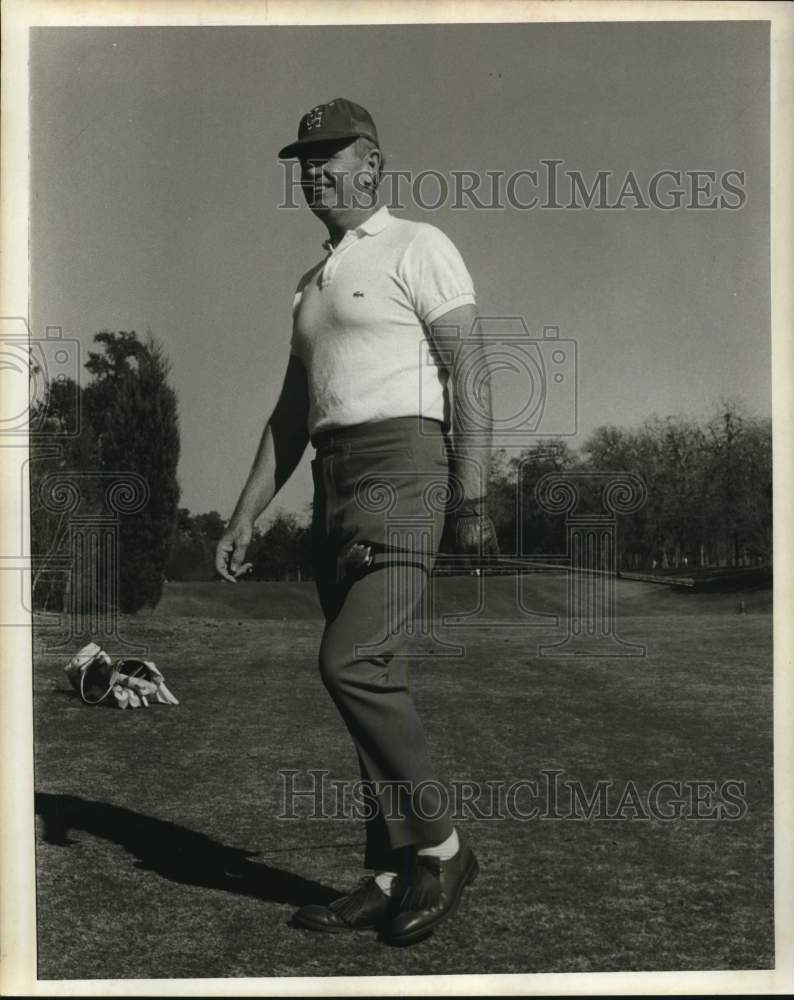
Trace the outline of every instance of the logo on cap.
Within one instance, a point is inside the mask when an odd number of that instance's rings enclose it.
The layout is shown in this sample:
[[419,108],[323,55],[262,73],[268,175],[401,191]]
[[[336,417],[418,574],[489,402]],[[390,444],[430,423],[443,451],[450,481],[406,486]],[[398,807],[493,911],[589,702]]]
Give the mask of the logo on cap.
[[378,143],[377,134],[374,122],[366,109],[344,98],[336,98],[329,102],[315,106],[300,119],[297,141],[287,145],[277,154],[282,158],[295,156],[304,146],[326,140],[352,139],[359,136],[365,136]]
[[311,132],[314,131],[322,126],[324,114],[324,105],[319,105],[309,111],[305,117],[304,126],[307,132]]

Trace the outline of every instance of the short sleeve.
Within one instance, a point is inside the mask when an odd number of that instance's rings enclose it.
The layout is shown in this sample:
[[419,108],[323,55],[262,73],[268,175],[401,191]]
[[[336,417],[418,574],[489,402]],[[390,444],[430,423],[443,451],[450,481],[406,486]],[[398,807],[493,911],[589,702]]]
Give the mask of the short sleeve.
[[471,277],[459,252],[450,239],[434,226],[427,225],[422,227],[403,253],[398,269],[398,274],[408,291],[414,310],[423,323],[429,324],[448,311],[463,305],[475,303],[474,289]]

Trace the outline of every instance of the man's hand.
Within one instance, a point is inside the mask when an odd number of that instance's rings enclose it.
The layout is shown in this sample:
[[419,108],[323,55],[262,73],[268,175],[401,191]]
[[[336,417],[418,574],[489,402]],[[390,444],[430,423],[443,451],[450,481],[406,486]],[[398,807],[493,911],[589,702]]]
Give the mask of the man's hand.
[[483,497],[475,500],[464,500],[452,513],[453,524],[452,541],[455,554],[473,557],[492,556],[499,556],[499,548],[494,524],[487,512]]
[[253,523],[247,519],[240,519],[232,523],[217,543],[215,567],[220,576],[229,582],[236,583],[236,578],[242,576],[251,569],[252,564],[243,562],[247,548],[250,543],[253,533]]
[[253,535],[253,523],[267,507],[297,466],[309,440],[308,429],[309,398],[306,370],[298,358],[291,355],[281,393],[275,408],[263,431],[250,473],[230,520],[229,526],[217,544],[215,566],[221,578],[233,583],[251,568],[251,563],[244,564],[245,553]]

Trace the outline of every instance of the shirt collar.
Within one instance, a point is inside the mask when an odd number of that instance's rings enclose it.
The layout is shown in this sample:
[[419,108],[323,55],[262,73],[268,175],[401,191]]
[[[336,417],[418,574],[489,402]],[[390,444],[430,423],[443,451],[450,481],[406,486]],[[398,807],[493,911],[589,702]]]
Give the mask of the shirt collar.
[[392,221],[392,217],[389,212],[387,206],[383,205],[374,213],[363,222],[357,229],[369,235],[373,235],[380,232]]
[[[374,213],[352,231],[359,235],[375,235],[383,230],[394,218],[389,212],[387,206],[383,205]],[[323,242],[322,247],[328,251],[334,250],[330,238]]]

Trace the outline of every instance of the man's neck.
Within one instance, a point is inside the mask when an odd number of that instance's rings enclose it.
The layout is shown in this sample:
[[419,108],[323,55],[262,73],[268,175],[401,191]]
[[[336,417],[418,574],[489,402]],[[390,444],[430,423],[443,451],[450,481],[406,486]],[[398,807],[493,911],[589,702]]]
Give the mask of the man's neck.
[[364,208],[352,208],[340,213],[330,213],[322,220],[327,228],[331,245],[336,247],[348,231],[355,229],[379,210],[380,206],[376,203],[372,207]]

